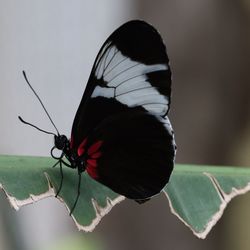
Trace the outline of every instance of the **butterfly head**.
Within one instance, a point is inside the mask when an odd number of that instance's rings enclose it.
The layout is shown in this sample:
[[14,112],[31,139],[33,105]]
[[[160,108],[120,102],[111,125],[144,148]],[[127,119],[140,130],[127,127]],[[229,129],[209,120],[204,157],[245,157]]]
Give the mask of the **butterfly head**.
[[55,147],[59,150],[63,150],[68,148],[69,146],[69,141],[65,135],[55,135],[54,137],[54,141]]

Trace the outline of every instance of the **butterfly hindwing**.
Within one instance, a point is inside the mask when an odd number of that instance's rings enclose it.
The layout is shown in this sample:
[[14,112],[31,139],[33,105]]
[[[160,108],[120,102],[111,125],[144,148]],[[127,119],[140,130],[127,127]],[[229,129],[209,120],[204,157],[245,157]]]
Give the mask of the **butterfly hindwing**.
[[132,199],[145,199],[159,193],[168,181],[173,168],[174,160],[173,156],[175,152],[175,147],[172,133],[173,133],[171,126],[168,120],[158,116],[153,115],[138,108],[134,109],[108,117],[101,122],[96,128],[91,139],[94,146],[98,141],[100,146],[98,150],[100,156],[97,160],[95,166],[90,166],[86,169],[92,174],[94,170],[96,174],[92,177],[112,189],[116,192]]

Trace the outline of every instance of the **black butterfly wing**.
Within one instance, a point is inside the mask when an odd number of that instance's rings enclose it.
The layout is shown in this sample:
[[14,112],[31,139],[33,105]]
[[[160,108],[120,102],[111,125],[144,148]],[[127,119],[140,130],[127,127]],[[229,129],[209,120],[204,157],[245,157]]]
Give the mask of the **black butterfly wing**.
[[95,146],[99,142],[100,147],[91,150],[87,167],[87,171],[93,178],[114,190],[114,191],[131,199],[140,200],[146,199],[160,192],[168,181],[174,165],[175,145],[173,137],[171,125],[168,119],[156,116],[137,108],[111,116],[103,120],[96,128],[91,139]]
[[[113,32],[103,45],[98,54],[94,64],[83,96],[75,117],[72,129],[71,138],[73,142],[72,147],[77,148],[85,137],[92,131],[94,127],[98,124],[105,118],[110,115],[125,111],[129,108],[139,106],[145,110],[154,114],[162,116],[166,115],[169,109],[171,88],[171,72],[168,63],[168,57],[166,53],[166,49],[161,37],[155,28],[143,21],[129,21]],[[102,102],[104,98],[111,102]],[[120,103],[125,105],[115,105]]]
[[130,21],[119,28],[107,39],[98,54],[91,72],[85,91],[74,120],[71,138],[71,149],[80,156],[83,151],[87,154],[86,169],[90,176],[126,197],[137,200],[144,200],[160,192],[168,181],[173,168],[175,153],[175,145],[171,126],[166,115],[169,111],[171,88],[171,73],[168,62],[165,46],[158,32],[150,25],[142,21]]

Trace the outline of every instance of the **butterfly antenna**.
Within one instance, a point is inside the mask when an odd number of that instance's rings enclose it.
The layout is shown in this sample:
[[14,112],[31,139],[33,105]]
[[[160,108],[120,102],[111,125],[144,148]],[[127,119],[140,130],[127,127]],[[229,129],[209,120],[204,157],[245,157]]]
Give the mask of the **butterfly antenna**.
[[[57,132],[58,136],[59,134],[59,132],[52,119],[49,114],[40,98],[31,85],[27,78],[25,71],[22,71],[23,75],[25,80],[28,85],[39,101],[44,110],[48,117],[50,121],[54,127]],[[54,134],[55,133],[48,132],[41,129],[29,123],[24,121],[21,117],[18,118],[24,123],[34,127],[43,132],[50,134]]]
[[24,120],[19,116],[18,115],[19,120],[23,123],[33,127],[42,132],[47,133],[45,134],[50,134],[56,136],[56,134],[52,132],[46,131],[28,122]]

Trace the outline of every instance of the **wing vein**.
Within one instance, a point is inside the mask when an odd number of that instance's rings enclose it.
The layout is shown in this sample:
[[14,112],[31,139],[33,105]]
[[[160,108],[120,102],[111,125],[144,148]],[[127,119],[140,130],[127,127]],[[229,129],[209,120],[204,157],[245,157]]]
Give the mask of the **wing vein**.
[[[141,75],[137,75],[129,78],[123,81],[116,85],[116,88],[120,86],[126,82],[132,79],[145,75],[146,74],[139,74]],[[110,83],[110,82],[109,81],[109,83]]]
[[106,70],[112,61],[115,57],[116,55],[116,54],[120,51],[116,50],[110,60],[106,66],[103,71],[103,78],[105,74],[105,72]]
[[136,64],[129,67],[120,72],[107,82],[111,83],[115,78],[117,78],[119,76],[132,68],[136,67],[137,66],[141,65],[141,63],[136,63]]
[[128,94],[129,93],[136,91],[139,91],[144,89],[155,88],[152,86],[146,86],[148,87],[144,87],[131,90],[120,94],[116,95],[116,97]]
[[129,58],[127,57],[125,58],[123,58],[120,62],[115,65],[107,72],[105,72],[107,73],[102,76],[106,77],[111,71],[112,73],[112,70],[116,68],[118,66],[123,62],[127,60]]

